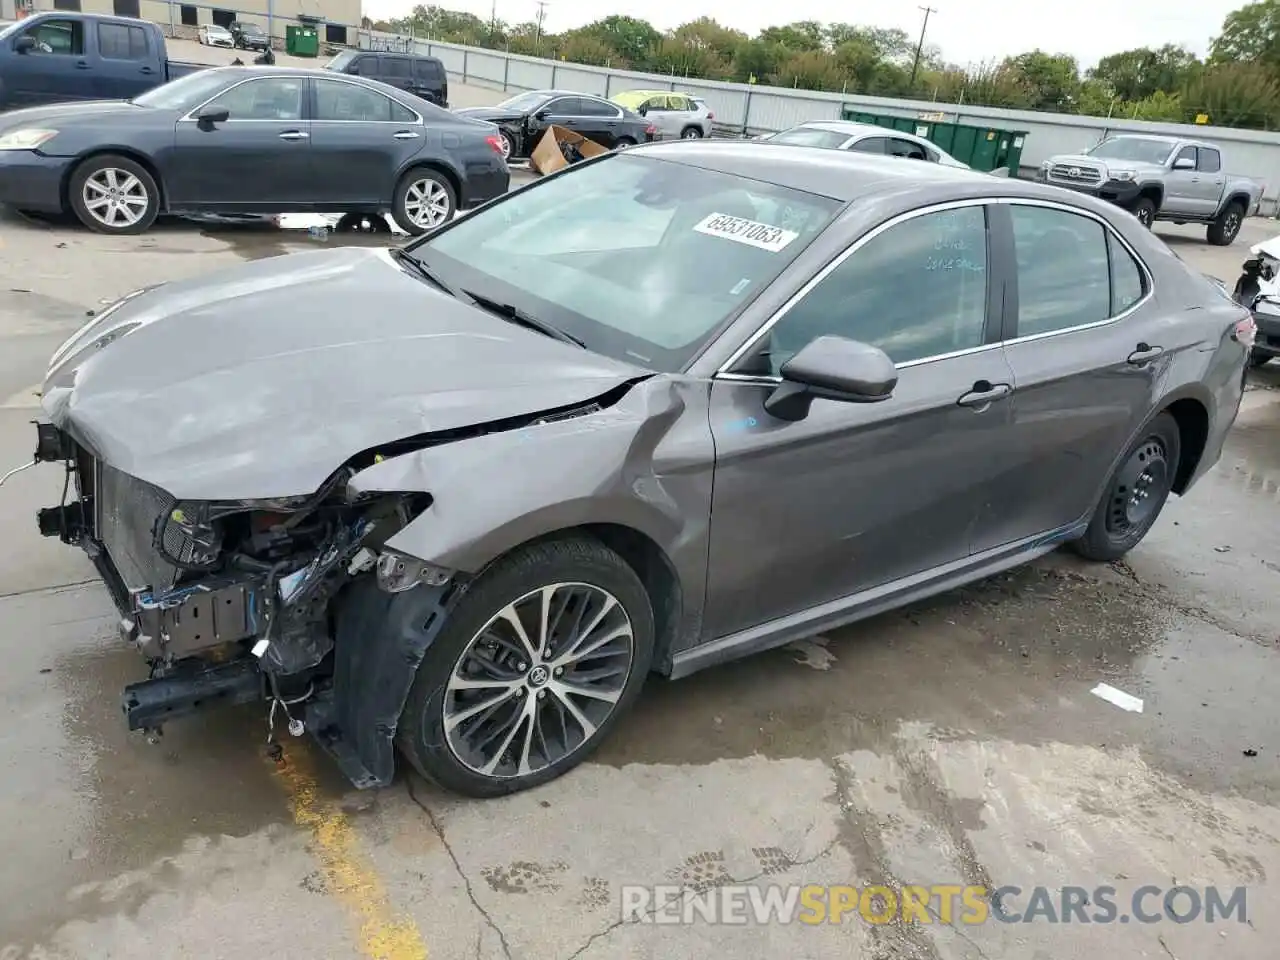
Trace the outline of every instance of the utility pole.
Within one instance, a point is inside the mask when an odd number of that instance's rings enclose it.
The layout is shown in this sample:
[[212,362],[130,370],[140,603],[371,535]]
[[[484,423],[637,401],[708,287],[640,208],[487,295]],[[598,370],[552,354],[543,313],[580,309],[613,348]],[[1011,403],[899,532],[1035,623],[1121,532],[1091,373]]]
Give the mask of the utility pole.
[[540,53],[540,45],[543,29],[543,24],[545,16],[545,10],[548,5],[547,0],[537,0],[538,12],[536,21],[535,44],[535,56]]
[[918,7],[924,14],[922,27],[914,58],[910,81],[910,85],[913,89],[916,80],[923,49],[928,22],[931,13],[938,12],[936,8],[932,8],[927,6]]
[[497,0],[493,0],[491,8],[490,31],[489,29],[490,39],[490,46],[494,44],[496,36],[496,31],[497,19],[496,12]]

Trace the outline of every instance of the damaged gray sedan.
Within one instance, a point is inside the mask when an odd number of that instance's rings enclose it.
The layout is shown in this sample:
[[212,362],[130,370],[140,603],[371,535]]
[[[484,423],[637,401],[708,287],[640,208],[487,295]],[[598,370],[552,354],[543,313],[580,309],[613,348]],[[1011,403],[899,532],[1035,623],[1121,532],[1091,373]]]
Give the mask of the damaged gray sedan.
[[581,762],[613,727],[653,671],[673,678],[900,605],[1022,563],[1069,541],[1089,558],[1115,560],[1142,540],[1170,493],[1182,493],[1215,462],[1237,410],[1254,327],[1247,313],[1123,213],[1087,197],[942,167],[776,144],[716,142],[641,147],[570,166],[398,250],[334,249],[282,257],[140,291],[103,310],[54,354],[45,384],[36,460],[66,467],[64,501],[39,513],[41,532],[85,549],[119,606],[121,637],[144,655],[151,674],[123,692],[128,726],[145,730],[221,703],[259,702],[296,735],[308,730],[358,787],[388,784],[397,747],[421,773],[458,792],[489,797],[541,784]]

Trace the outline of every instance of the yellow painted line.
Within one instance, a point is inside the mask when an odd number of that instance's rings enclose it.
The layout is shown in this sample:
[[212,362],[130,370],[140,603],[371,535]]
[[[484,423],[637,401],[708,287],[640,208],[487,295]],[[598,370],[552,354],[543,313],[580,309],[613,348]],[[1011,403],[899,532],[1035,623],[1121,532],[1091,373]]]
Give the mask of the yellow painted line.
[[287,791],[294,822],[311,833],[314,852],[324,872],[327,890],[343,904],[357,929],[359,946],[363,954],[373,960],[427,960],[428,952],[413,919],[396,916],[385,888],[369,859],[361,850],[359,840],[349,819],[337,806],[321,797],[317,782],[311,770],[310,758],[303,747],[291,746],[275,767],[277,776]]

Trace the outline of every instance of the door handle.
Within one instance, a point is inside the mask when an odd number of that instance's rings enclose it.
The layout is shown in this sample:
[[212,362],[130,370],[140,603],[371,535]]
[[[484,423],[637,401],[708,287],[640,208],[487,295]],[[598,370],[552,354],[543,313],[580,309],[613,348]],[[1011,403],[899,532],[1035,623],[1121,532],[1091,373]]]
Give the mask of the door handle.
[[957,405],[983,410],[993,402],[1006,398],[1013,392],[1012,386],[1004,383],[994,384],[984,380],[976,381],[971,390],[960,397],[957,401]]
[[1140,342],[1135,349],[1127,358],[1127,363],[1136,366],[1143,366],[1160,356],[1164,352],[1162,347],[1156,346],[1151,346],[1145,342]]
[[302,131],[286,131],[278,135],[281,140],[294,141],[304,140],[309,138],[309,133]]
[[149,66],[144,66],[139,70],[143,74],[149,75],[154,72],[153,68]]
[[89,69],[89,65],[87,61],[83,60],[76,61],[76,69]]
[[409,140],[418,138],[419,134],[412,131],[399,131],[393,135],[393,138],[400,140]]
[[1198,177],[1192,177],[1190,182],[1196,183],[1200,182],[1200,178]]

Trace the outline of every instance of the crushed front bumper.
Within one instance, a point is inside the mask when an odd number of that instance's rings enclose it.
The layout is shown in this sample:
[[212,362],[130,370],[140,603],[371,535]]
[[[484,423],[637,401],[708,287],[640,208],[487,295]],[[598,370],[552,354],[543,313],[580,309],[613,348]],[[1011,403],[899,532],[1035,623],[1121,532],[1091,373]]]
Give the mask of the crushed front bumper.
[[76,496],[37,513],[40,534],[80,546],[94,564],[120,615],[119,634],[152,664],[152,678],[125,688],[122,705],[129,729],[152,729],[163,721],[195,712],[217,703],[243,703],[265,697],[265,678],[255,657],[245,655],[242,643],[261,634],[272,615],[274,598],[265,577],[253,574],[206,579],[194,584],[178,584],[178,570],[151,546],[151,532],[160,513],[173,504],[162,492],[104,465],[51,424],[37,424],[36,461],[65,464]]

